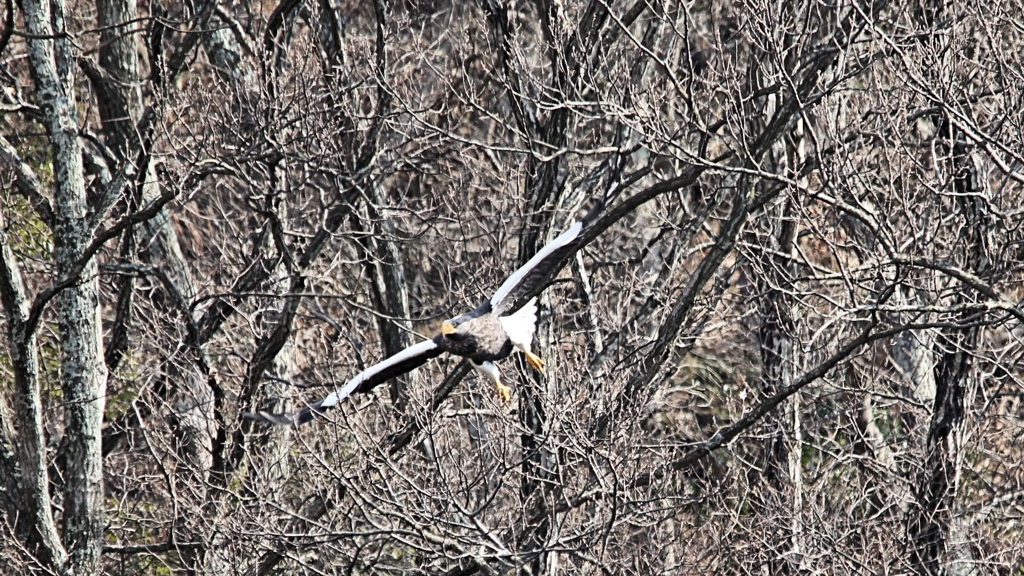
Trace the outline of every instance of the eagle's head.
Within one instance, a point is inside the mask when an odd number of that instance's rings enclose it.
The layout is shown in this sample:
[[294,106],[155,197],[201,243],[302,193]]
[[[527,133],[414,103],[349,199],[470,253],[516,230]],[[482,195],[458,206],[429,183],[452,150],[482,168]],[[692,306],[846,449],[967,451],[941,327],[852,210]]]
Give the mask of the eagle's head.
[[456,324],[454,320],[445,320],[440,327],[440,333],[446,338],[458,339],[463,335],[460,329],[463,324]]

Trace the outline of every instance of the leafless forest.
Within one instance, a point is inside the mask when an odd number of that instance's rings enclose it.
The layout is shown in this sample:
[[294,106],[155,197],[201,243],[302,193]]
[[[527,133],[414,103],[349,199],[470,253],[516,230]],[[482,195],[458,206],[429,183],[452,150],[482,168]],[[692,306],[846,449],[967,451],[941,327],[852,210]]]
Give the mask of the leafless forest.
[[[0,352],[0,571],[6,574],[703,574],[823,574],[1020,575],[1024,566],[1024,269],[1024,4],[1019,0],[694,0],[306,0],[254,1],[5,0],[0,38],[0,288],[4,345]],[[614,196],[587,242],[542,292],[537,351],[548,367],[542,376],[515,355],[501,366],[515,394],[507,405],[459,358],[444,357],[362,395],[302,428],[273,427],[241,418],[243,411],[291,411],[321,398],[368,365],[436,333],[441,322],[473,307],[601,196]]]

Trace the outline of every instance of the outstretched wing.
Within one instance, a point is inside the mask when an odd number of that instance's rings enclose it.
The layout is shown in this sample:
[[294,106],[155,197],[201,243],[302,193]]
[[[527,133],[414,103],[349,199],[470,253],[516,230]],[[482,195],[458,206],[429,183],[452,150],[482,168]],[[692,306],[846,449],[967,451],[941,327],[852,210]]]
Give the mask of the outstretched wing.
[[288,426],[305,424],[356,392],[368,392],[383,382],[411,371],[444,352],[443,337],[439,335],[434,338],[409,347],[379,363],[370,367],[356,375],[341,388],[332,393],[325,398],[294,413],[275,414],[266,412],[250,413],[243,413],[243,417],[253,420]]
[[607,195],[598,201],[582,220],[575,223],[539,251],[525,264],[513,273],[497,290],[489,301],[481,305],[478,309],[487,308],[499,315],[507,308],[528,295],[534,295],[533,291],[549,280],[551,276],[561,269],[569,257],[578,250],[584,233],[593,223],[604,208]]

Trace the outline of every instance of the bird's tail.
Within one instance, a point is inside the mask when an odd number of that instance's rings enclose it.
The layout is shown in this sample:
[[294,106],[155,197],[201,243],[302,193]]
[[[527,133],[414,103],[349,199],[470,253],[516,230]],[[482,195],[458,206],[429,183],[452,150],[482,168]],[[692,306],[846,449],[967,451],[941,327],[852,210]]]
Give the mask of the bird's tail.
[[525,351],[530,351],[536,326],[537,314],[536,298],[533,298],[517,311],[507,316],[499,317],[499,320],[513,345]]

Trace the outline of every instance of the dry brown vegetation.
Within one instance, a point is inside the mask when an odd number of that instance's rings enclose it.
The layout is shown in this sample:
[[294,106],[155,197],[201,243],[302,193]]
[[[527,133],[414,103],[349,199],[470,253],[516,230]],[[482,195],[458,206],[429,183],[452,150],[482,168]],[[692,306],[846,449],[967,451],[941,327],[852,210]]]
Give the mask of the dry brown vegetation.
[[[0,364],[0,571],[7,573],[110,574],[1019,574],[1024,556],[1022,414],[1024,39],[1020,0],[654,2],[647,0],[482,0],[472,3],[325,0],[254,2],[8,1],[0,49],[0,286],[6,342]],[[296,409],[323,396],[366,366],[436,333],[439,323],[474,306],[598,197],[613,195],[593,237],[540,296],[541,322],[535,349],[548,365],[540,376],[516,356],[501,365],[516,393],[508,406],[458,358],[442,357],[300,428],[274,428],[240,418],[243,411]]]

